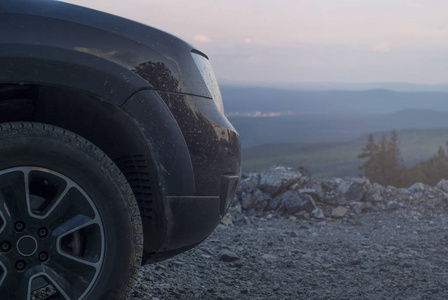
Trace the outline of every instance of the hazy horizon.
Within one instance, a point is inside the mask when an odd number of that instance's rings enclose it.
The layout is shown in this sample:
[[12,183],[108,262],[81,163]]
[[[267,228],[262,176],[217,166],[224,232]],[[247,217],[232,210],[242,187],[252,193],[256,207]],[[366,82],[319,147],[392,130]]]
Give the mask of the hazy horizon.
[[230,86],[245,88],[243,87],[259,87],[289,90],[316,91],[332,90],[353,91],[366,91],[370,90],[381,89],[399,92],[448,92],[448,83],[432,84],[427,84],[407,82],[293,82],[289,83],[285,82],[241,82],[218,78],[221,87]]

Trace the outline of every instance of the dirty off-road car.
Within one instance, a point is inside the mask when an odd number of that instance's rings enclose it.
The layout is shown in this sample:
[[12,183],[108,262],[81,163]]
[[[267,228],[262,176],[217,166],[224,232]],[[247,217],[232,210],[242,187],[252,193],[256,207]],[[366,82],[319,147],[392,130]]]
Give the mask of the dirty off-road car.
[[229,206],[240,177],[240,147],[237,133],[224,115],[220,92],[207,56],[176,37],[150,27],[111,15],[69,4],[47,0],[1,0],[0,6],[0,299],[21,299],[44,298],[52,294],[51,299],[124,299],[129,296],[140,265],[164,259],[185,251],[201,242],[212,232]]

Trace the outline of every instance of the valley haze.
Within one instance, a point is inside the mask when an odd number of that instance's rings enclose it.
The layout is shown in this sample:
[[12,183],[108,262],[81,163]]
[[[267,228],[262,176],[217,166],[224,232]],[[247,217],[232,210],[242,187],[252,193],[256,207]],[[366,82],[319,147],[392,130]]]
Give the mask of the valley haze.
[[[331,84],[317,84],[323,89],[300,89],[311,84],[299,84],[292,88],[250,86],[243,86],[223,84],[221,88],[227,116],[240,134],[243,148],[243,171],[253,171],[277,163],[288,163],[304,166],[322,176],[352,176],[358,174],[357,166],[363,163],[356,157],[366,142],[368,133],[376,133],[377,140],[384,134],[397,129],[404,162],[408,165],[427,158],[436,153],[439,146],[444,147],[448,137],[448,85],[426,85],[399,83],[373,84],[338,84]],[[309,149],[321,149],[314,153],[310,162]],[[285,154],[283,149],[295,149]],[[375,87],[374,89],[361,90],[364,88]],[[395,91],[384,87],[395,88]]]

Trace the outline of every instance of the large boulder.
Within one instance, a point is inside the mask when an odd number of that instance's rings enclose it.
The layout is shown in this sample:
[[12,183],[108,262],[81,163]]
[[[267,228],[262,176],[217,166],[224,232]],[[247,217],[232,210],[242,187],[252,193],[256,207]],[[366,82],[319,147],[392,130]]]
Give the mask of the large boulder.
[[263,171],[260,175],[260,183],[259,188],[261,191],[271,195],[273,198],[278,195],[286,191],[288,187],[297,182],[298,182],[302,175],[297,169],[292,168],[278,165],[280,166],[274,166],[267,170]]
[[384,187],[376,183],[373,183],[370,189],[367,191],[365,200],[368,202],[376,203],[377,202],[382,202],[384,199],[383,195]]
[[440,180],[437,184],[436,187],[442,190],[443,191],[448,193],[448,180],[444,179]]
[[322,187],[325,192],[324,202],[325,202],[331,205],[347,205],[351,202],[359,202],[364,200],[366,193],[369,188],[370,184],[369,180],[364,178],[334,178],[329,180],[322,183]]
[[256,198],[253,194],[249,192],[243,191],[241,194],[241,205],[244,210],[247,210],[251,209],[254,205],[256,200]]
[[269,195],[259,190],[256,190],[254,194],[254,197],[256,200],[253,207],[257,215],[262,215],[268,205],[268,204],[270,200],[271,199]]
[[418,183],[415,183],[407,189],[411,192],[414,193],[423,192],[429,188],[430,188],[429,186],[420,182],[416,182]]
[[349,210],[346,207],[342,206],[337,206],[339,207],[334,208],[331,213],[331,217],[336,218],[341,218],[345,217],[345,216]]
[[243,178],[239,184],[237,191],[237,193],[247,192],[248,193],[252,193],[256,191],[254,190],[257,190],[260,183],[260,174],[258,173],[250,173],[248,174],[243,174]]
[[350,187],[348,191],[345,195],[348,201],[363,201],[365,197],[366,193],[369,189],[371,185],[369,180],[367,178],[363,177],[364,178],[352,178],[348,179],[351,183]]
[[243,210],[249,215],[263,216],[265,210],[269,210],[267,208],[268,204],[271,200],[269,195],[257,189],[254,193],[242,192],[241,197],[241,205]]
[[371,210],[372,206],[372,203],[368,202],[352,202],[351,201],[350,206],[352,209],[356,214],[360,214],[367,211]]
[[275,199],[279,201],[280,210],[287,215],[293,215],[299,212],[304,211],[310,213],[316,206],[311,196],[307,194],[301,193],[298,191],[291,190],[282,194]]

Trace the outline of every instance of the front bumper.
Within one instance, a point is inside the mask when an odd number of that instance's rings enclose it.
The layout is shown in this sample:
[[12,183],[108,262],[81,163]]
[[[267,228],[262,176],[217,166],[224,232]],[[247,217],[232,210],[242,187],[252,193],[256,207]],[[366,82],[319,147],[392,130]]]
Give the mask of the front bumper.
[[154,200],[153,216],[144,222],[145,248],[147,263],[163,259],[184,251],[196,245],[206,238],[216,228],[234,196],[241,174],[241,160],[239,136],[228,120],[216,107],[211,99],[196,96],[148,91],[142,91],[129,100],[123,107],[139,124],[142,131],[147,138],[152,159],[156,162],[161,197]]
[[167,205],[166,209],[169,227],[166,241],[159,251],[150,257],[150,261],[158,261],[185,251],[193,247],[208,237],[216,227],[227,210],[235,194],[240,178],[240,174],[226,174],[221,177],[221,196],[171,196],[167,197]]

